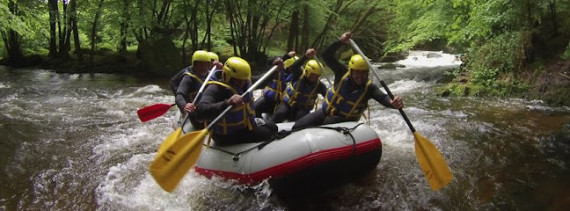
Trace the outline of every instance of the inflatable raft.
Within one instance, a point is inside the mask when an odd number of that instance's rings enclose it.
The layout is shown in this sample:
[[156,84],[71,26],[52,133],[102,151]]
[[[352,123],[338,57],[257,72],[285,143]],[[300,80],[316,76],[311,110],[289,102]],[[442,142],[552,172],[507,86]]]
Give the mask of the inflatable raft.
[[[207,177],[216,176],[246,184],[253,184],[268,180],[274,190],[296,190],[300,188],[322,188],[348,181],[365,175],[375,168],[379,162],[382,152],[382,144],[376,132],[367,125],[355,122],[345,122],[301,130],[293,132],[279,132],[283,137],[259,143],[251,143],[226,146],[218,146],[212,141],[211,147],[204,147],[198,162],[194,168],[196,172]],[[289,131],[294,123],[280,123],[278,131]]]

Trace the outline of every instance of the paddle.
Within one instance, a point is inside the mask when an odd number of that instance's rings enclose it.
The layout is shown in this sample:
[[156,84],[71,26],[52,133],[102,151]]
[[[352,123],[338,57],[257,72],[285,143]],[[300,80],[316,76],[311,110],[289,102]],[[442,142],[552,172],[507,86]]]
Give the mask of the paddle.
[[169,104],[160,103],[142,108],[137,110],[137,114],[141,122],[146,122],[150,120],[154,119],[165,114],[170,108],[171,107],[175,105],[176,104]]
[[[404,111],[400,107],[399,111],[402,116],[415,137],[415,151],[418,162],[428,182],[433,190],[439,190],[453,180],[453,176],[448,165],[440,152],[431,142],[416,131]],[[370,68],[376,70],[376,68],[372,65],[367,57],[363,53],[354,41],[350,38],[350,42],[352,46],[357,53],[364,57],[365,60]],[[381,80],[375,71],[371,71],[381,84],[392,100],[394,97],[388,88],[385,82]]]
[[[178,139],[182,133],[186,133],[183,130],[184,126],[188,120],[190,115],[188,114],[187,113],[182,123],[181,127],[178,128],[168,136],[167,137],[163,142],[159,148],[158,151],[157,155],[159,155],[171,146],[174,141]],[[206,86],[206,84],[210,79],[212,75],[215,71],[216,66],[213,66],[206,78],[203,82],[192,102],[192,104],[196,104],[199,99],[201,96]]]
[[[141,122],[146,122],[150,120],[154,119],[163,115],[173,106],[177,104],[167,104],[159,103],[153,105],[142,108],[137,110],[137,114]],[[215,65],[210,71],[210,73],[206,79],[207,81],[211,74],[215,69]],[[196,98],[195,98],[193,102],[193,104],[196,100]],[[198,97],[199,96],[197,93],[196,97]]]
[[[161,153],[159,153],[151,165],[150,170],[151,174],[158,184],[165,190],[169,192],[173,191],[174,189],[186,173],[197,161],[200,155],[203,144],[203,138],[207,135],[209,130],[233,108],[233,106],[228,106],[225,110],[212,121],[205,129],[186,134],[174,141],[168,149]],[[251,92],[265,80],[270,77],[273,72],[278,69],[276,64],[263,76],[245,92],[241,95],[244,96]]]

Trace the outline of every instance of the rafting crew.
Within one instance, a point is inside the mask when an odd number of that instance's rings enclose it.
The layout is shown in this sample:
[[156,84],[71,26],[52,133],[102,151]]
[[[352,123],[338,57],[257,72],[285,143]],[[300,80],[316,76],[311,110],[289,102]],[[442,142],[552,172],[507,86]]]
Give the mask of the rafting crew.
[[[229,106],[233,106],[231,110],[218,121],[211,131],[211,138],[218,144],[222,145],[264,141],[269,139],[277,132],[278,128],[275,123],[256,118],[255,107],[253,95],[250,91],[246,96],[241,96],[259,77],[252,79],[251,74],[251,69],[249,63],[243,59],[238,57],[231,57],[225,63],[222,70],[221,80],[217,81],[209,81],[202,97],[199,102],[195,113],[198,120],[204,121],[208,124],[212,121]],[[284,63],[280,60],[276,60],[275,64],[280,66]]]
[[[283,93],[283,100],[277,107],[271,118],[272,121],[276,123],[280,123],[286,120],[291,122],[295,121],[308,114],[313,108],[318,94],[325,96],[327,88],[319,79],[322,74],[321,65],[315,60],[308,60],[315,55],[315,50],[311,48],[307,50],[305,54],[291,65],[291,77]],[[305,64],[304,70],[301,66]]]
[[189,118],[192,125],[195,129],[204,129],[204,124],[196,120],[196,119],[192,113],[196,110],[196,106],[192,102],[207,76],[212,67],[215,66],[220,69],[222,68],[222,64],[218,60],[218,56],[214,53],[201,50],[193,52],[192,61],[192,65],[180,71],[174,76],[171,78],[170,83],[172,90],[176,89],[175,94],[175,102],[181,113],[186,113],[191,116]]
[[324,101],[321,108],[307,115],[296,121],[293,127],[294,130],[317,126],[325,124],[330,124],[347,121],[358,121],[368,106],[368,100],[373,99],[387,108],[399,109],[403,107],[402,97],[396,96],[392,99],[380,90],[379,87],[372,83],[368,78],[370,70],[362,55],[356,54],[351,57],[347,67],[339,62],[335,57],[336,51],[343,45],[349,43],[351,36],[351,32],[346,32],[339,37],[339,40],[333,43],[323,52],[322,57],[327,66],[335,73],[334,84],[327,91]]
[[283,99],[283,93],[286,87],[287,83],[291,81],[291,67],[298,58],[295,54],[297,54],[293,51],[291,51],[279,58],[277,58],[273,61],[274,63],[278,60],[282,61],[283,65],[279,67],[279,71],[273,73],[267,85],[262,92],[262,96],[255,100],[256,117],[262,117],[262,113],[266,113],[270,116],[273,114],[276,107]]

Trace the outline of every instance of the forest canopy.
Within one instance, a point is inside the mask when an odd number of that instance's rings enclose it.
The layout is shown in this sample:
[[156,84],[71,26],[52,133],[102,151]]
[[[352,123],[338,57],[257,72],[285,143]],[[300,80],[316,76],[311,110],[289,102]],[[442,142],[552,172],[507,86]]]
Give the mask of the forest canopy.
[[[222,59],[234,55],[242,56],[255,65],[261,66],[268,56],[277,56],[291,50],[303,53],[308,48],[322,49],[335,40],[345,31],[352,31],[355,39],[368,55],[377,61],[383,56],[403,54],[412,49],[441,50],[461,54],[466,65],[463,73],[471,76],[474,83],[495,87],[501,77],[517,75],[530,67],[543,64],[552,59],[568,59],[570,55],[569,39],[570,35],[570,2],[566,0],[328,0],[272,0],[121,0],[0,0],[0,35],[2,39],[0,55],[4,64],[15,66],[39,63],[50,64],[59,68],[91,69],[110,63],[133,63],[122,71],[150,75],[168,76],[187,65],[193,51],[202,49],[219,53]],[[519,83],[508,86],[524,86]]]

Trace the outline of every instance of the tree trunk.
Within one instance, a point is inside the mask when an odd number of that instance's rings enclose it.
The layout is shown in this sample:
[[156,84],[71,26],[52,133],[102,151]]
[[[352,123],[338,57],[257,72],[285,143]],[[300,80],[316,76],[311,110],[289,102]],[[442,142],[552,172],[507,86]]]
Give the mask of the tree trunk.
[[99,0],[99,1],[96,12],[95,17],[92,23],[90,38],[91,43],[91,50],[89,59],[89,63],[92,64],[93,64],[94,60],[94,56],[96,44],[96,40],[97,32],[98,22],[100,18],[102,10],[104,0]]
[[309,23],[309,19],[308,2],[306,1],[304,5],[303,3],[303,20],[301,36],[301,43],[300,48],[296,49],[296,51],[300,51],[305,50],[308,48],[309,42],[309,32],[310,28]]
[[[64,3],[63,6],[63,19],[57,22],[60,24],[63,22],[64,25],[63,30],[60,34],[59,43],[59,50],[58,54],[60,57],[64,57],[64,58],[69,56],[70,45],[71,25],[71,21],[69,12],[67,8],[68,5]],[[61,27],[58,28],[61,29]],[[59,13],[58,16],[59,18]]]
[[351,0],[344,4],[345,0],[337,0],[333,9],[331,13],[327,19],[327,21],[320,33],[318,34],[313,42],[312,46],[318,49],[320,49],[324,43],[326,39],[326,35],[328,31],[336,22],[337,15],[341,13],[351,4],[355,2],[355,0]]
[[211,9],[210,7],[210,3],[211,5],[212,0],[207,0],[206,3],[205,7],[206,23],[206,30],[201,46],[206,46],[207,51],[211,51],[212,47],[211,40],[211,28],[213,16],[216,10],[219,0],[215,0]]
[[49,18],[50,33],[49,44],[49,52],[48,56],[54,59],[57,55],[56,31],[56,22],[58,11],[57,0],[48,0]]
[[198,22],[199,24],[197,17],[197,9],[200,1],[198,0],[196,0],[193,8],[191,8],[191,21],[192,25],[190,33],[191,41],[193,50],[197,50],[199,49],[198,42]]
[[353,25],[350,30],[350,31],[354,33],[355,32],[359,29],[361,25],[365,22],[368,17],[377,11],[376,5],[369,7],[363,14]]
[[557,37],[555,36],[559,35],[558,27],[558,23],[556,17],[556,1],[554,0],[550,0],[548,4],[549,6],[549,10],[551,15],[551,19],[553,26],[553,32],[552,37]]
[[227,15],[229,18],[230,28],[231,40],[232,38],[231,43],[233,47],[234,55],[240,55],[238,54],[237,43],[237,33],[236,28],[237,30],[236,24],[234,19],[234,15],[232,1],[230,0],[226,0],[226,5]]
[[[125,12],[125,18],[124,16],[120,25],[120,39],[119,46],[118,50],[119,54],[123,54],[127,52],[127,37],[128,27],[128,23],[130,20],[130,16],[128,12]],[[123,11],[128,11],[129,9],[129,1],[127,0],[123,0]]]
[[82,63],[84,62],[83,55],[82,51],[81,50],[79,35],[77,23],[77,0],[70,0],[70,19],[72,26],[71,26],[73,31],[74,41],[75,52],[77,55],[79,62]]
[[298,26],[299,24],[299,13],[298,11],[294,11],[291,16],[291,20],[289,33],[287,45],[287,51],[289,51],[297,49],[297,40],[299,28]]
[[[22,63],[23,55],[21,47],[21,44],[19,35],[14,30],[10,29],[6,34],[3,30],[2,33],[2,37],[6,50],[9,64],[13,64],[18,65]],[[11,13],[15,15],[17,15],[18,11],[17,5],[13,0],[9,0],[8,3],[8,7]]]

